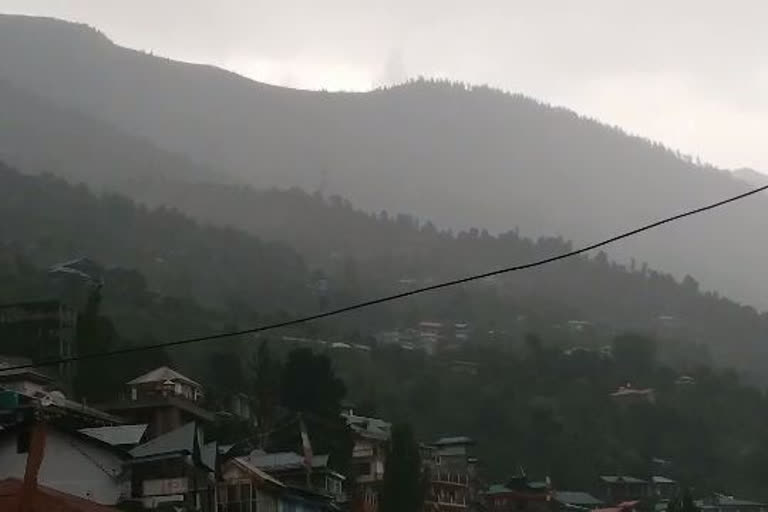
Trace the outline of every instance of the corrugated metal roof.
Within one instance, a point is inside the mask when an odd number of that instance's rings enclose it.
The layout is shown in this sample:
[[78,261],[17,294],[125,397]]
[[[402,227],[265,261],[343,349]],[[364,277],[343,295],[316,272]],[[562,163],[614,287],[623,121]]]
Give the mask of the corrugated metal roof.
[[651,480],[652,480],[653,483],[660,484],[675,484],[676,482],[677,481],[661,476],[653,476]]
[[[268,471],[272,471],[299,468],[304,467],[304,457],[294,452],[282,452],[269,454],[254,452],[246,457],[250,464],[263,470]],[[329,455],[317,455],[312,458],[312,467],[317,468],[326,467],[328,463]]]
[[600,505],[604,503],[588,493],[579,491],[555,491],[553,496],[555,501],[567,504],[587,506]]
[[266,472],[252,464],[249,460],[249,457],[245,456],[233,459],[233,461],[247,471],[254,475],[263,480],[274,484],[281,487],[285,487],[285,485],[277,479],[273,477]]
[[457,436],[453,437],[445,437],[440,439],[433,443],[436,446],[461,445],[459,444],[474,444],[474,440],[466,436]]
[[136,445],[140,443],[147,429],[148,424],[137,424],[133,425],[126,425],[89,428],[80,429],[79,432],[95,438],[113,446],[128,445]]
[[608,475],[606,476],[601,476],[600,479],[607,483],[631,483],[640,484],[649,483],[645,480],[641,479],[630,476],[624,476]]
[[163,366],[155,369],[132,380],[126,384],[131,385],[158,382],[163,382],[167,380],[176,381],[182,381],[197,387],[202,388],[200,384],[178,372],[166,366]]
[[194,448],[197,441],[197,430],[195,422],[191,422],[177,429],[162,435],[132,449],[130,453],[134,458],[154,456],[162,454],[182,452],[194,453]]
[[342,413],[342,417],[346,420],[348,426],[356,433],[364,437],[370,437],[383,440],[389,439],[391,432],[391,423],[385,421],[380,419],[361,416],[357,416],[352,413]]
[[509,488],[502,484],[491,484],[486,492],[487,495],[499,494],[513,492]]

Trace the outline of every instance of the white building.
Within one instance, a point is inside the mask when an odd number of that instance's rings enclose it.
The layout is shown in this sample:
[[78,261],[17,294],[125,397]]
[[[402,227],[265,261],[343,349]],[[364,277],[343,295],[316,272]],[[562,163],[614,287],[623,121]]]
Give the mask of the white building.
[[[122,462],[128,457],[125,452],[104,442],[77,431],[71,431],[48,424],[46,428],[44,456],[38,475],[38,481],[40,485],[104,505],[115,505],[130,494],[130,474]],[[0,432],[0,480],[14,478],[23,480],[26,467],[30,441],[30,423],[21,423]]]

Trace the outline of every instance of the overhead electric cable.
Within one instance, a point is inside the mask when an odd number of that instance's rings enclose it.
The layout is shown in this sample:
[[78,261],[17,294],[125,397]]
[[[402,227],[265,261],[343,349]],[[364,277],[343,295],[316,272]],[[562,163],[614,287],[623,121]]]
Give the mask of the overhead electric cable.
[[499,275],[538,267],[576,256],[676,221],[721,207],[767,190],[768,184],[725,199],[653,222],[598,242],[564,253],[531,262],[503,268],[448,281],[370,300],[331,310],[294,319],[251,328],[170,341],[157,344],[132,346],[113,350],[46,360],[29,364],[0,368],[0,372],[45,366],[50,366],[77,361],[111,357],[149,350],[178,346],[268,331],[297,325],[338,315],[392,301]]

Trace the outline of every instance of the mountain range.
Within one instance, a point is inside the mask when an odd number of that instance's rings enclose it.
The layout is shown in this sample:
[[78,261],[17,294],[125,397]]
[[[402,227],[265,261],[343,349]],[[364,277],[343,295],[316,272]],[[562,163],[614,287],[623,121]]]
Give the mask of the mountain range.
[[[56,161],[42,160],[37,167],[68,168],[80,179],[88,166],[103,184],[158,178],[157,168],[186,181],[237,182],[258,187],[295,187],[342,195],[368,211],[407,212],[453,230],[475,226],[498,232],[516,228],[527,235],[557,234],[581,243],[745,190],[749,186],[726,171],[698,163],[663,146],[582,117],[570,111],[492,89],[443,82],[421,81],[365,93],[332,93],[295,90],[258,83],[214,67],[182,63],[117,46],[94,28],[51,19],[0,16],[0,77],[6,95],[10,86],[72,120],[65,127],[71,137],[86,124],[92,151],[57,154]],[[768,232],[761,228],[768,202],[762,197],[623,243],[611,250],[611,256],[627,262],[630,256],[677,275],[695,274],[706,288],[715,289],[760,307],[768,306],[761,275],[764,249],[768,248]],[[28,125],[27,148],[14,148],[9,162],[25,164],[40,157],[30,154],[51,125],[33,110],[19,112],[0,142],[4,152],[16,126]],[[144,149],[119,150],[120,162],[110,166],[99,163],[96,152],[109,153],[110,136],[123,133],[127,143],[147,148],[146,160],[137,159]],[[249,229],[246,218],[230,219],[232,224]],[[81,141],[60,141],[64,147],[76,148]],[[17,100],[4,100],[4,109],[13,108]],[[153,186],[132,183],[140,191]]]

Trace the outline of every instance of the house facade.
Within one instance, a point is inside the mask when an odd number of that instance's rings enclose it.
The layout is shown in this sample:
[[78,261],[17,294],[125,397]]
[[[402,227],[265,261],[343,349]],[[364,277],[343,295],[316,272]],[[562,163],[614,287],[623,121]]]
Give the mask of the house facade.
[[[44,453],[37,479],[42,486],[103,505],[114,505],[120,502],[130,494],[131,470],[124,462],[129,458],[123,451],[99,440],[76,431],[72,431],[49,423],[44,428]],[[24,479],[30,448],[33,424],[25,422],[7,428],[0,433],[0,479]]]
[[188,423],[195,422],[202,424],[211,423],[214,419],[214,414],[204,408],[204,396],[203,387],[195,381],[168,367],[159,367],[126,383],[126,394],[116,402],[104,405],[103,408],[111,413],[124,417],[130,424],[148,424],[147,435],[149,439],[159,436],[177,429]]
[[428,445],[421,445],[421,456],[425,471],[428,475],[429,481],[425,502],[425,511],[457,511],[470,510],[479,501],[476,469],[477,459],[470,454],[475,441],[467,437],[447,437],[438,440]]
[[379,506],[381,486],[383,482],[387,451],[391,435],[391,424],[379,419],[355,415],[351,410],[341,414],[353,435],[354,442],[352,456],[352,469],[354,477],[354,489],[350,497],[353,509],[357,512],[376,512]]

